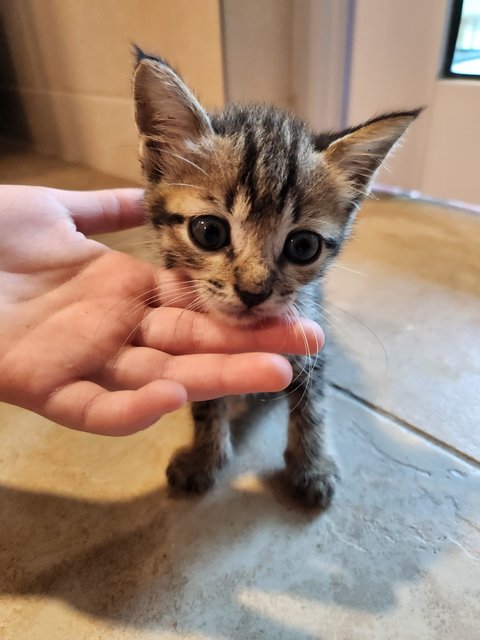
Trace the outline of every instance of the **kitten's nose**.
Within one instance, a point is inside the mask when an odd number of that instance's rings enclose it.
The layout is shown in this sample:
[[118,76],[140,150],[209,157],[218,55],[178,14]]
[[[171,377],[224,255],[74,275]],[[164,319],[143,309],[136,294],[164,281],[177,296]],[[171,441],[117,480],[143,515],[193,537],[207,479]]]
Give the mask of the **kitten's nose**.
[[253,292],[240,289],[236,284],[234,287],[237,294],[243,303],[249,308],[260,304],[268,298],[272,293],[272,288],[270,287],[260,292]]

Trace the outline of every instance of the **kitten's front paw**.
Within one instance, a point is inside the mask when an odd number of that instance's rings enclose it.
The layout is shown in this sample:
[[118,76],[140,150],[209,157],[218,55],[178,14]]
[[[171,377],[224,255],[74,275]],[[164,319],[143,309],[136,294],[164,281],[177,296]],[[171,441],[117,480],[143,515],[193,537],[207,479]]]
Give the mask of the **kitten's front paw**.
[[336,484],[339,478],[338,470],[333,460],[329,460],[314,469],[288,464],[286,471],[288,482],[296,499],[308,506],[326,509],[330,504],[334,494]]
[[220,465],[211,463],[209,460],[202,457],[196,452],[191,450],[180,450],[172,459],[167,468],[166,473],[170,487],[177,490],[195,493],[204,493],[214,484],[215,480],[216,472]]

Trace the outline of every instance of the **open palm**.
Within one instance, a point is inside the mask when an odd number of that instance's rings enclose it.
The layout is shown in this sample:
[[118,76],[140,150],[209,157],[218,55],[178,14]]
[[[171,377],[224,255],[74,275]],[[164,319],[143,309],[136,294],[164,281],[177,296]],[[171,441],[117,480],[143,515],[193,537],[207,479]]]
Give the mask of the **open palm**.
[[208,399],[228,394],[278,390],[287,386],[291,378],[290,364],[278,352],[304,353],[306,348],[316,351],[323,342],[323,334],[317,326],[307,322],[287,330],[283,324],[249,331],[223,326],[205,315],[184,309],[165,306],[172,298],[172,276],[130,256],[109,249],[83,235],[122,229],[142,223],[141,190],[119,190],[95,192],[67,192],[43,188],[14,186],[0,189],[0,399],[34,411],[66,426],[107,435],[132,433],[153,423],[164,413],[175,410],[188,400]]

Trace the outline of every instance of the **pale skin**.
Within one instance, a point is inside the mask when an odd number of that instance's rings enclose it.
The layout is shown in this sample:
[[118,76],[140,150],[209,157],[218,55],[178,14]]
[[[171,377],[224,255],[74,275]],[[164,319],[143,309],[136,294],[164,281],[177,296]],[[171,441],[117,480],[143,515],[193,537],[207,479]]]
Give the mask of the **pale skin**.
[[[2,186],[0,190],[0,400],[28,409],[68,427],[102,435],[126,435],[150,426],[163,415],[179,408],[188,401],[206,400],[230,394],[277,391],[286,387],[292,379],[291,366],[280,353],[316,352],[323,345],[324,337],[320,327],[311,321],[302,320],[293,327],[275,321],[263,328],[245,329],[230,327],[203,314],[185,309],[166,305],[172,299],[172,275],[147,263],[110,249],[84,235],[114,231],[142,224],[141,189],[125,189],[91,192],[70,192],[38,187]],[[152,291],[159,295],[152,301]]]

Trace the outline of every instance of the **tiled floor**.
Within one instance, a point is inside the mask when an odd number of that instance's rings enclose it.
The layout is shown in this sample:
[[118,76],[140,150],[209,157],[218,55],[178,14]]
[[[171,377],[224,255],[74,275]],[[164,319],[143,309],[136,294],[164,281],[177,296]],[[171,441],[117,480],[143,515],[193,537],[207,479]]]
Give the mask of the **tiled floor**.
[[[328,291],[330,304],[325,323],[331,355],[329,411],[330,430],[342,468],[342,484],[332,508],[321,517],[296,509],[280,492],[273,473],[280,467],[286,416],[282,405],[275,406],[239,445],[238,455],[214,490],[204,498],[173,500],[166,493],[164,472],[170,453],[189,439],[190,427],[186,411],[167,417],[148,431],[126,439],[107,439],[69,431],[26,412],[4,405],[0,409],[0,638],[8,640],[195,639],[447,640],[480,638],[480,219],[460,212],[399,200],[370,202],[362,212],[355,238],[330,276]],[[80,188],[121,185],[121,181],[77,167],[20,153],[0,158],[0,180]],[[126,232],[108,240],[125,250],[138,251],[137,232]]]

